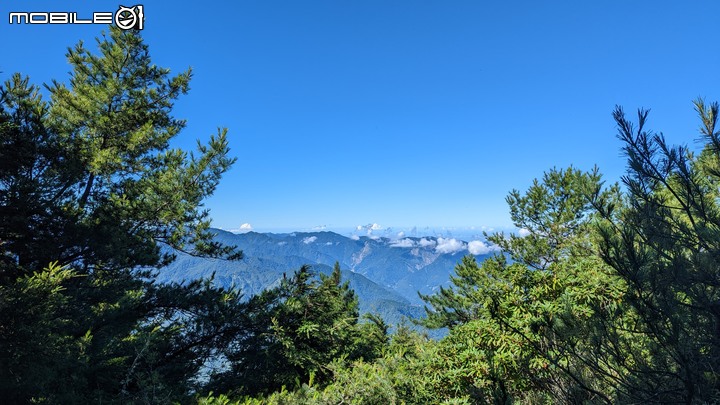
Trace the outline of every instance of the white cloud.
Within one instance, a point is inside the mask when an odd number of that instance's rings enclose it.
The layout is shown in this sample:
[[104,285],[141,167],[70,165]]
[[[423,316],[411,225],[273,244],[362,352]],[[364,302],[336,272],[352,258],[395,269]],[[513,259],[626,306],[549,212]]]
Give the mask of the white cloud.
[[435,249],[437,252],[442,254],[449,253],[455,253],[460,251],[466,249],[466,244],[453,238],[438,238],[437,243],[438,243]]
[[391,247],[410,248],[414,247],[414,242],[410,239],[404,239],[395,241],[390,244]]
[[530,235],[531,231],[525,228],[520,228],[518,232],[518,235],[521,237],[525,237],[529,235]]
[[401,232],[397,233],[397,238],[399,239],[404,237],[405,236],[405,232],[403,231],[399,231]]
[[285,241],[280,241],[282,242],[278,242],[279,247],[280,246],[283,246],[287,244],[287,242]]
[[327,229],[327,226],[325,225],[320,225],[312,228],[313,231],[321,231]]
[[362,225],[358,225],[356,228],[357,231],[365,230],[369,236],[374,231],[382,230],[383,229],[380,225],[376,223],[371,223],[373,224]]
[[244,223],[238,228],[229,230],[229,232],[236,233],[246,233],[252,231],[253,229],[252,225],[248,223]]
[[303,243],[306,244],[310,244],[316,241],[317,239],[317,237],[315,236],[310,236],[312,237],[307,237],[303,239]]
[[358,240],[360,239],[358,235],[352,235],[351,234],[350,239],[354,240]]
[[480,240],[470,241],[468,245],[468,250],[471,254],[476,255],[481,255],[490,253],[490,252],[498,250],[498,246],[490,245]]
[[333,242],[327,242],[324,244],[328,246],[333,245]]
[[436,243],[435,241],[430,239],[423,238],[419,240],[418,244],[422,247],[433,247],[437,244]]

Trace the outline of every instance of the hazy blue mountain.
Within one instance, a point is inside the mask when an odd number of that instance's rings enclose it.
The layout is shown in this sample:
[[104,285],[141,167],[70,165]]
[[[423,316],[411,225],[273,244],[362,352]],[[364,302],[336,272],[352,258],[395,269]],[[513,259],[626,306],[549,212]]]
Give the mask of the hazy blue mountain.
[[238,246],[244,253],[245,259],[234,262],[216,259],[202,259],[179,253],[176,261],[160,272],[160,281],[180,281],[215,275],[215,282],[221,285],[238,287],[246,296],[250,296],[276,284],[284,274],[289,275],[303,265],[310,264],[316,272],[329,273],[336,261],[340,263],[343,277],[358,294],[361,312],[379,312],[388,322],[397,323],[405,316],[416,317],[424,313],[418,291],[428,294],[443,286],[448,284],[455,265],[463,255],[468,254],[467,245],[460,241],[431,237],[418,238],[410,237],[399,240],[371,237],[350,238],[331,232],[277,234],[252,232],[237,234],[214,229],[220,242]]

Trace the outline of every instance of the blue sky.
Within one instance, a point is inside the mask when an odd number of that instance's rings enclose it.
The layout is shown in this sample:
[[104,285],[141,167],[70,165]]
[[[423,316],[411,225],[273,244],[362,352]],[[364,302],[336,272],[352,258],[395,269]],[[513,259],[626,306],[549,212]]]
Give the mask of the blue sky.
[[[178,72],[191,65],[195,71],[190,93],[176,104],[175,115],[188,120],[188,126],[173,144],[188,150],[222,126],[229,128],[231,153],[239,159],[208,203],[216,226],[232,230],[247,222],[257,230],[305,230],[322,225],[335,229],[375,223],[383,227],[506,227],[511,225],[504,198],[512,188],[523,190],[548,168],[573,166],[587,170],[597,164],[610,182],[624,174],[625,159],[621,156],[611,113],[617,103],[631,113],[639,107],[651,108],[650,127],[663,132],[674,143],[694,144],[699,126],[690,102],[698,96],[720,101],[717,19],[720,3],[713,1],[538,1],[493,2],[473,1],[262,1],[226,2],[145,1],[145,36],[155,63]],[[64,58],[65,49],[82,39],[89,43],[103,30],[101,26],[23,26],[7,24],[9,11],[115,11],[119,2],[3,0],[0,4],[0,30],[6,55],[0,59],[0,80],[19,70],[37,83],[68,79],[69,66]]]

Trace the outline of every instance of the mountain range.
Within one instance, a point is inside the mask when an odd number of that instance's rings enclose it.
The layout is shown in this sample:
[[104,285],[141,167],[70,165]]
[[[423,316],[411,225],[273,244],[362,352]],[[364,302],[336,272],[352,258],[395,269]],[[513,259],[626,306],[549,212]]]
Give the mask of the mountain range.
[[329,274],[335,262],[340,264],[343,280],[348,282],[358,297],[361,313],[378,313],[390,324],[398,324],[404,317],[415,318],[424,316],[423,303],[417,293],[430,294],[449,284],[455,266],[464,254],[474,254],[481,261],[492,252],[492,248],[481,241],[464,242],[456,239],[432,236],[391,239],[372,235],[347,237],[333,232],[312,232],[279,234],[250,232],[237,234],[213,228],[217,241],[230,245],[235,245],[244,252],[244,258],[239,261],[199,258],[178,252],[176,261],[160,271],[158,278],[162,282],[179,282],[214,275],[214,282],[225,287],[239,288],[247,298],[277,284],[284,274],[289,275],[305,264],[311,265],[314,271]]

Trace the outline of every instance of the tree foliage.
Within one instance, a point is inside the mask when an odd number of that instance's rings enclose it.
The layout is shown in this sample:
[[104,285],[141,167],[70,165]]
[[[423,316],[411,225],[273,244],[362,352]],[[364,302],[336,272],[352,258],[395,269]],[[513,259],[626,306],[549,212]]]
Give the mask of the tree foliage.
[[513,400],[526,400],[536,392],[558,401],[576,402],[604,396],[582,378],[584,367],[570,353],[593,351],[586,343],[588,332],[577,326],[591,318],[599,307],[610,305],[618,296],[617,282],[597,256],[593,256],[590,235],[592,208],[585,192],[601,183],[597,169],[587,174],[570,167],[566,170],[550,170],[540,181],[536,180],[524,195],[514,189],[507,198],[513,223],[528,234],[523,236],[496,234],[488,238],[501,249],[500,253],[478,265],[474,257],[468,255],[457,265],[452,287],[441,289],[436,295],[423,297],[430,305],[424,323],[431,327],[451,327],[450,335],[440,344],[454,364],[450,368],[463,377],[465,390],[483,402],[504,403]]
[[237,336],[227,357],[229,369],[214,376],[214,388],[219,392],[233,391],[237,394],[252,395],[271,392],[282,387],[292,387],[307,383],[326,384],[332,374],[330,365],[335,361],[350,361],[362,358],[372,360],[386,340],[387,327],[377,318],[364,324],[357,323],[359,318],[357,298],[346,282],[341,282],[340,264],[336,264],[331,275],[320,274],[315,278],[309,266],[304,266],[289,278],[283,278],[279,286],[253,297],[249,302],[251,321],[244,333]]
[[226,320],[242,318],[238,294],[218,289],[203,281],[179,285],[158,285],[153,282],[153,271],[173,259],[173,249],[216,257],[238,258],[240,252],[212,241],[207,211],[201,207],[231,163],[225,129],[192,154],[169,147],[169,142],[185,125],[170,114],[174,101],[189,89],[190,70],[171,77],[169,71],[151,63],[147,47],[138,33],[112,28],[97,41],[97,53],[91,52],[81,43],[67,51],[71,72],[68,84],[56,81],[47,87],[49,102],[42,99],[40,89],[18,73],[0,87],[0,306],[1,353],[0,391],[9,402],[44,401],[66,403],[128,401],[162,402],[189,394],[201,366],[238,326]]
[[720,363],[720,294],[719,290],[720,270],[720,207],[718,203],[720,172],[720,135],[715,129],[718,111],[718,103],[708,105],[702,100],[697,100],[694,105],[700,117],[703,148],[697,157],[686,146],[669,146],[663,136],[646,130],[648,111],[639,110],[636,124],[628,120],[619,106],[613,114],[618,125],[618,136],[624,143],[624,151],[628,158],[628,174],[622,179],[628,190],[622,207],[597,195],[594,202],[603,219],[599,227],[600,255],[625,283],[624,309],[633,315],[632,333],[618,333],[616,329],[609,329],[609,342],[621,344],[624,349],[611,352],[614,360],[623,366],[625,372],[613,378],[624,400],[688,403],[717,401],[720,397],[718,370]]
[[405,325],[400,325],[392,335],[390,341],[383,348],[381,357],[374,359],[358,359],[354,361],[335,360],[327,367],[332,373],[330,384],[317,384],[312,380],[292,388],[284,387],[268,395],[235,399],[223,394],[217,395],[210,394],[198,398],[199,403],[208,405],[221,404],[231,405],[290,404],[308,404],[325,405],[345,403],[354,404],[467,404],[471,403],[467,396],[448,390],[444,385],[442,364],[438,359],[436,345]]

